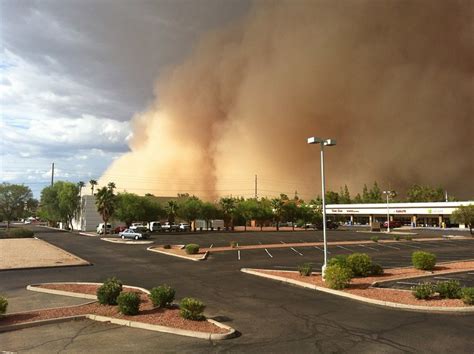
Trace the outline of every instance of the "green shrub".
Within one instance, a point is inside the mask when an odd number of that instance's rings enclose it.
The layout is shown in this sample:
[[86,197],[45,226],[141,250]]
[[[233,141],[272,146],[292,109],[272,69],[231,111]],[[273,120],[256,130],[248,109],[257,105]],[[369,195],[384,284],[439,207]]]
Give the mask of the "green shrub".
[[453,280],[447,280],[449,281],[444,281],[436,283],[436,292],[438,292],[440,297],[442,298],[455,299],[460,299],[462,294],[462,291],[461,286],[459,281]]
[[369,255],[364,253],[354,253],[350,255],[349,255],[347,259],[348,263],[349,266],[352,271],[354,276],[360,276],[364,277],[369,275],[370,273],[372,263],[371,259]]
[[298,270],[300,274],[300,275],[305,276],[310,276],[312,273],[313,268],[311,263],[305,263],[303,264],[298,266]]
[[8,306],[8,302],[6,298],[2,296],[0,296],[0,315],[1,315],[5,314]]
[[120,294],[122,290],[122,282],[114,277],[113,277],[106,280],[97,290],[97,297],[100,304],[107,305],[117,305],[117,299]]
[[370,240],[377,243],[379,241],[379,237],[377,236],[373,236],[369,239],[372,239]]
[[191,298],[183,298],[180,303],[180,313],[181,317],[191,320],[196,320],[198,321],[206,319],[202,314],[206,306],[202,302],[197,299]]
[[346,288],[349,284],[352,277],[352,271],[346,267],[342,267],[338,265],[327,266],[325,273],[325,281],[330,288],[340,290]]
[[171,249],[171,245],[167,244],[162,247],[165,249]]
[[185,246],[185,250],[187,254],[197,254],[199,251],[199,245],[195,244],[189,244]]
[[398,235],[394,235],[393,234],[392,239],[397,241],[400,240],[400,236]]
[[418,299],[428,299],[434,295],[435,291],[435,287],[432,283],[426,282],[428,283],[422,283],[412,287],[412,294]]
[[8,231],[8,232],[3,233],[2,237],[5,238],[30,238],[34,237],[34,233],[32,230],[25,228],[13,228],[9,230]]
[[348,268],[349,266],[347,259],[347,255],[337,255],[335,256],[330,258],[328,262],[328,266],[338,265],[339,266]]
[[384,273],[383,267],[379,264],[372,264],[370,268],[370,275],[376,276],[381,275],[385,274]]
[[230,243],[230,247],[233,248],[237,247],[237,242],[235,241],[231,241]]
[[162,285],[152,289],[149,296],[154,306],[163,308],[164,307],[168,307],[173,301],[175,297],[175,290],[169,286],[167,285]]
[[140,295],[134,292],[122,292],[117,298],[118,308],[121,313],[125,315],[137,315],[139,312],[140,299]]
[[421,251],[417,251],[412,253],[412,261],[413,265],[416,269],[425,270],[433,270],[436,264],[436,256],[432,253]]
[[414,240],[413,239],[413,237],[411,236],[405,236],[405,240],[410,241]]
[[474,287],[466,287],[462,289],[462,294],[461,298],[465,304],[470,305],[474,305]]

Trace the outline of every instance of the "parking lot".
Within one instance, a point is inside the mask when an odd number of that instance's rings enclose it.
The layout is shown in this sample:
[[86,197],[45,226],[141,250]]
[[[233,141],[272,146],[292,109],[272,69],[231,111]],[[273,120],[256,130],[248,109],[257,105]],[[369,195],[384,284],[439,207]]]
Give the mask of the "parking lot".
[[474,272],[472,271],[466,272],[452,273],[444,275],[430,276],[412,278],[408,280],[402,280],[386,282],[380,284],[380,287],[401,289],[408,290],[412,287],[417,285],[421,283],[430,282],[434,283],[442,281],[459,281],[461,286],[470,287],[474,287]]

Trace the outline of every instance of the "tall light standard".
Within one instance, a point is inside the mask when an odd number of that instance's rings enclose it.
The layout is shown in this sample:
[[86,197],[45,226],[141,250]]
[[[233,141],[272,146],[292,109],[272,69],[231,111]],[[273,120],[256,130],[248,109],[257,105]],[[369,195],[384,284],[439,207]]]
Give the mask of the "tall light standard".
[[327,266],[327,248],[326,225],[326,220],[325,197],[325,185],[324,162],[324,146],[336,146],[336,139],[324,139],[316,137],[311,137],[307,139],[307,144],[320,144],[321,150],[320,149],[321,159],[321,173],[322,195],[322,204],[323,226],[323,232],[324,254],[324,263],[322,269],[322,275],[323,281],[325,277],[325,273]]
[[390,190],[386,191],[382,191],[384,192],[382,193],[386,195],[387,211],[387,231],[389,234],[390,230],[390,220],[389,203],[389,198],[393,196],[395,196],[395,192]]

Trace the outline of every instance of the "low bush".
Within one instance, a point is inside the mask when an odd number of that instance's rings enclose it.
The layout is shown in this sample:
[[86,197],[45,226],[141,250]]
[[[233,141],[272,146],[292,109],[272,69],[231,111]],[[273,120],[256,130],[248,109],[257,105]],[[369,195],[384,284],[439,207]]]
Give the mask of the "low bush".
[[152,302],[155,307],[161,307],[161,308],[170,306],[173,301],[175,297],[175,290],[169,286],[167,285],[162,285],[152,289],[149,296]]
[[235,241],[231,241],[230,243],[230,247],[233,248],[237,247],[237,242]]
[[474,305],[474,287],[466,287],[462,289],[462,291],[461,298],[464,303],[468,305]]
[[416,269],[425,270],[433,270],[436,264],[436,256],[435,254],[423,251],[417,251],[412,253],[412,261],[413,265]]
[[455,299],[460,299],[462,294],[462,289],[459,281],[453,280],[447,280],[449,281],[444,281],[436,283],[436,292],[438,292],[440,297],[442,298]]
[[429,283],[422,283],[412,287],[412,294],[418,299],[428,299],[432,297],[434,295],[435,291],[435,286],[431,283],[427,282]]
[[7,230],[1,234],[1,238],[30,238],[34,237],[34,233],[32,230],[25,228],[12,228],[7,231]]
[[383,275],[384,274],[384,270],[382,266],[379,264],[372,264],[370,268],[370,275],[375,276]]
[[199,321],[205,319],[204,315],[202,314],[205,308],[205,306],[202,302],[197,299],[191,298],[183,298],[180,303],[180,316],[186,319]]
[[117,299],[121,292],[123,283],[119,280],[113,277],[106,280],[97,290],[97,297],[100,304],[107,305],[117,305]]
[[162,247],[165,249],[171,249],[171,245],[167,244]]
[[122,292],[117,298],[118,308],[121,313],[125,315],[137,315],[139,312],[140,299],[140,295],[134,292]]
[[394,235],[393,234],[392,239],[397,241],[400,240],[400,236],[398,235]]
[[379,237],[377,236],[373,236],[369,239],[372,239],[370,240],[377,243],[379,241]]
[[305,263],[303,264],[298,266],[298,270],[300,274],[300,275],[305,276],[310,276],[312,273],[313,268],[311,263]]
[[8,306],[8,301],[5,297],[1,296],[0,297],[0,315],[1,315],[5,314]]
[[330,258],[328,262],[328,266],[338,265],[339,266],[348,268],[349,266],[347,259],[347,255],[337,255],[335,256]]
[[352,277],[352,272],[349,268],[345,267],[341,267],[340,265],[333,265],[327,267],[325,273],[325,281],[330,288],[340,290],[346,288],[349,284]]
[[187,254],[197,254],[199,251],[199,245],[195,244],[189,244],[185,246],[185,250]]
[[405,240],[410,241],[414,240],[413,239],[413,237],[411,236],[405,236]]
[[372,263],[371,259],[369,255],[364,253],[354,253],[349,255],[347,259],[348,264],[353,273],[354,276],[360,276],[365,277],[369,275],[371,269]]

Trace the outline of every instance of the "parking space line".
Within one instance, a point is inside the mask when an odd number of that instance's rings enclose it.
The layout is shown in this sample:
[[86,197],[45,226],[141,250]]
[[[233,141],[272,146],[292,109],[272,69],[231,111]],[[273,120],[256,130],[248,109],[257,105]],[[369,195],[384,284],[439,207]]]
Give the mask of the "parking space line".
[[449,280],[461,280],[460,278],[454,277],[448,277],[436,276],[438,277],[433,277],[433,279]]
[[393,246],[384,245],[379,243],[377,245],[384,247],[395,249],[399,250],[401,249]]
[[[324,252],[324,249],[321,248],[317,246],[312,246],[315,248],[323,252]],[[327,252],[328,254],[332,254],[331,253],[328,249]]]
[[474,273],[470,272],[469,272],[466,274],[473,275],[474,275]]
[[295,248],[291,247],[292,250],[301,256],[303,256],[303,254],[297,251]]
[[337,247],[342,249],[347,250],[351,252],[352,252],[354,251],[343,246],[337,245]]
[[365,245],[359,245],[357,246],[362,247],[377,251],[381,251],[379,250]]
[[209,248],[210,250],[213,246],[213,245],[212,243]]
[[274,258],[273,257],[269,251],[265,248],[266,253],[268,254],[270,258]]
[[241,257],[241,253],[239,249],[238,251],[238,259],[240,262]]
[[411,245],[403,243],[399,244],[401,246],[405,246],[418,249],[421,249],[421,247]]
[[280,242],[280,243],[285,244],[287,244],[285,242],[281,241]]
[[419,283],[408,282],[400,281],[395,282],[398,284],[411,285],[418,285]]

